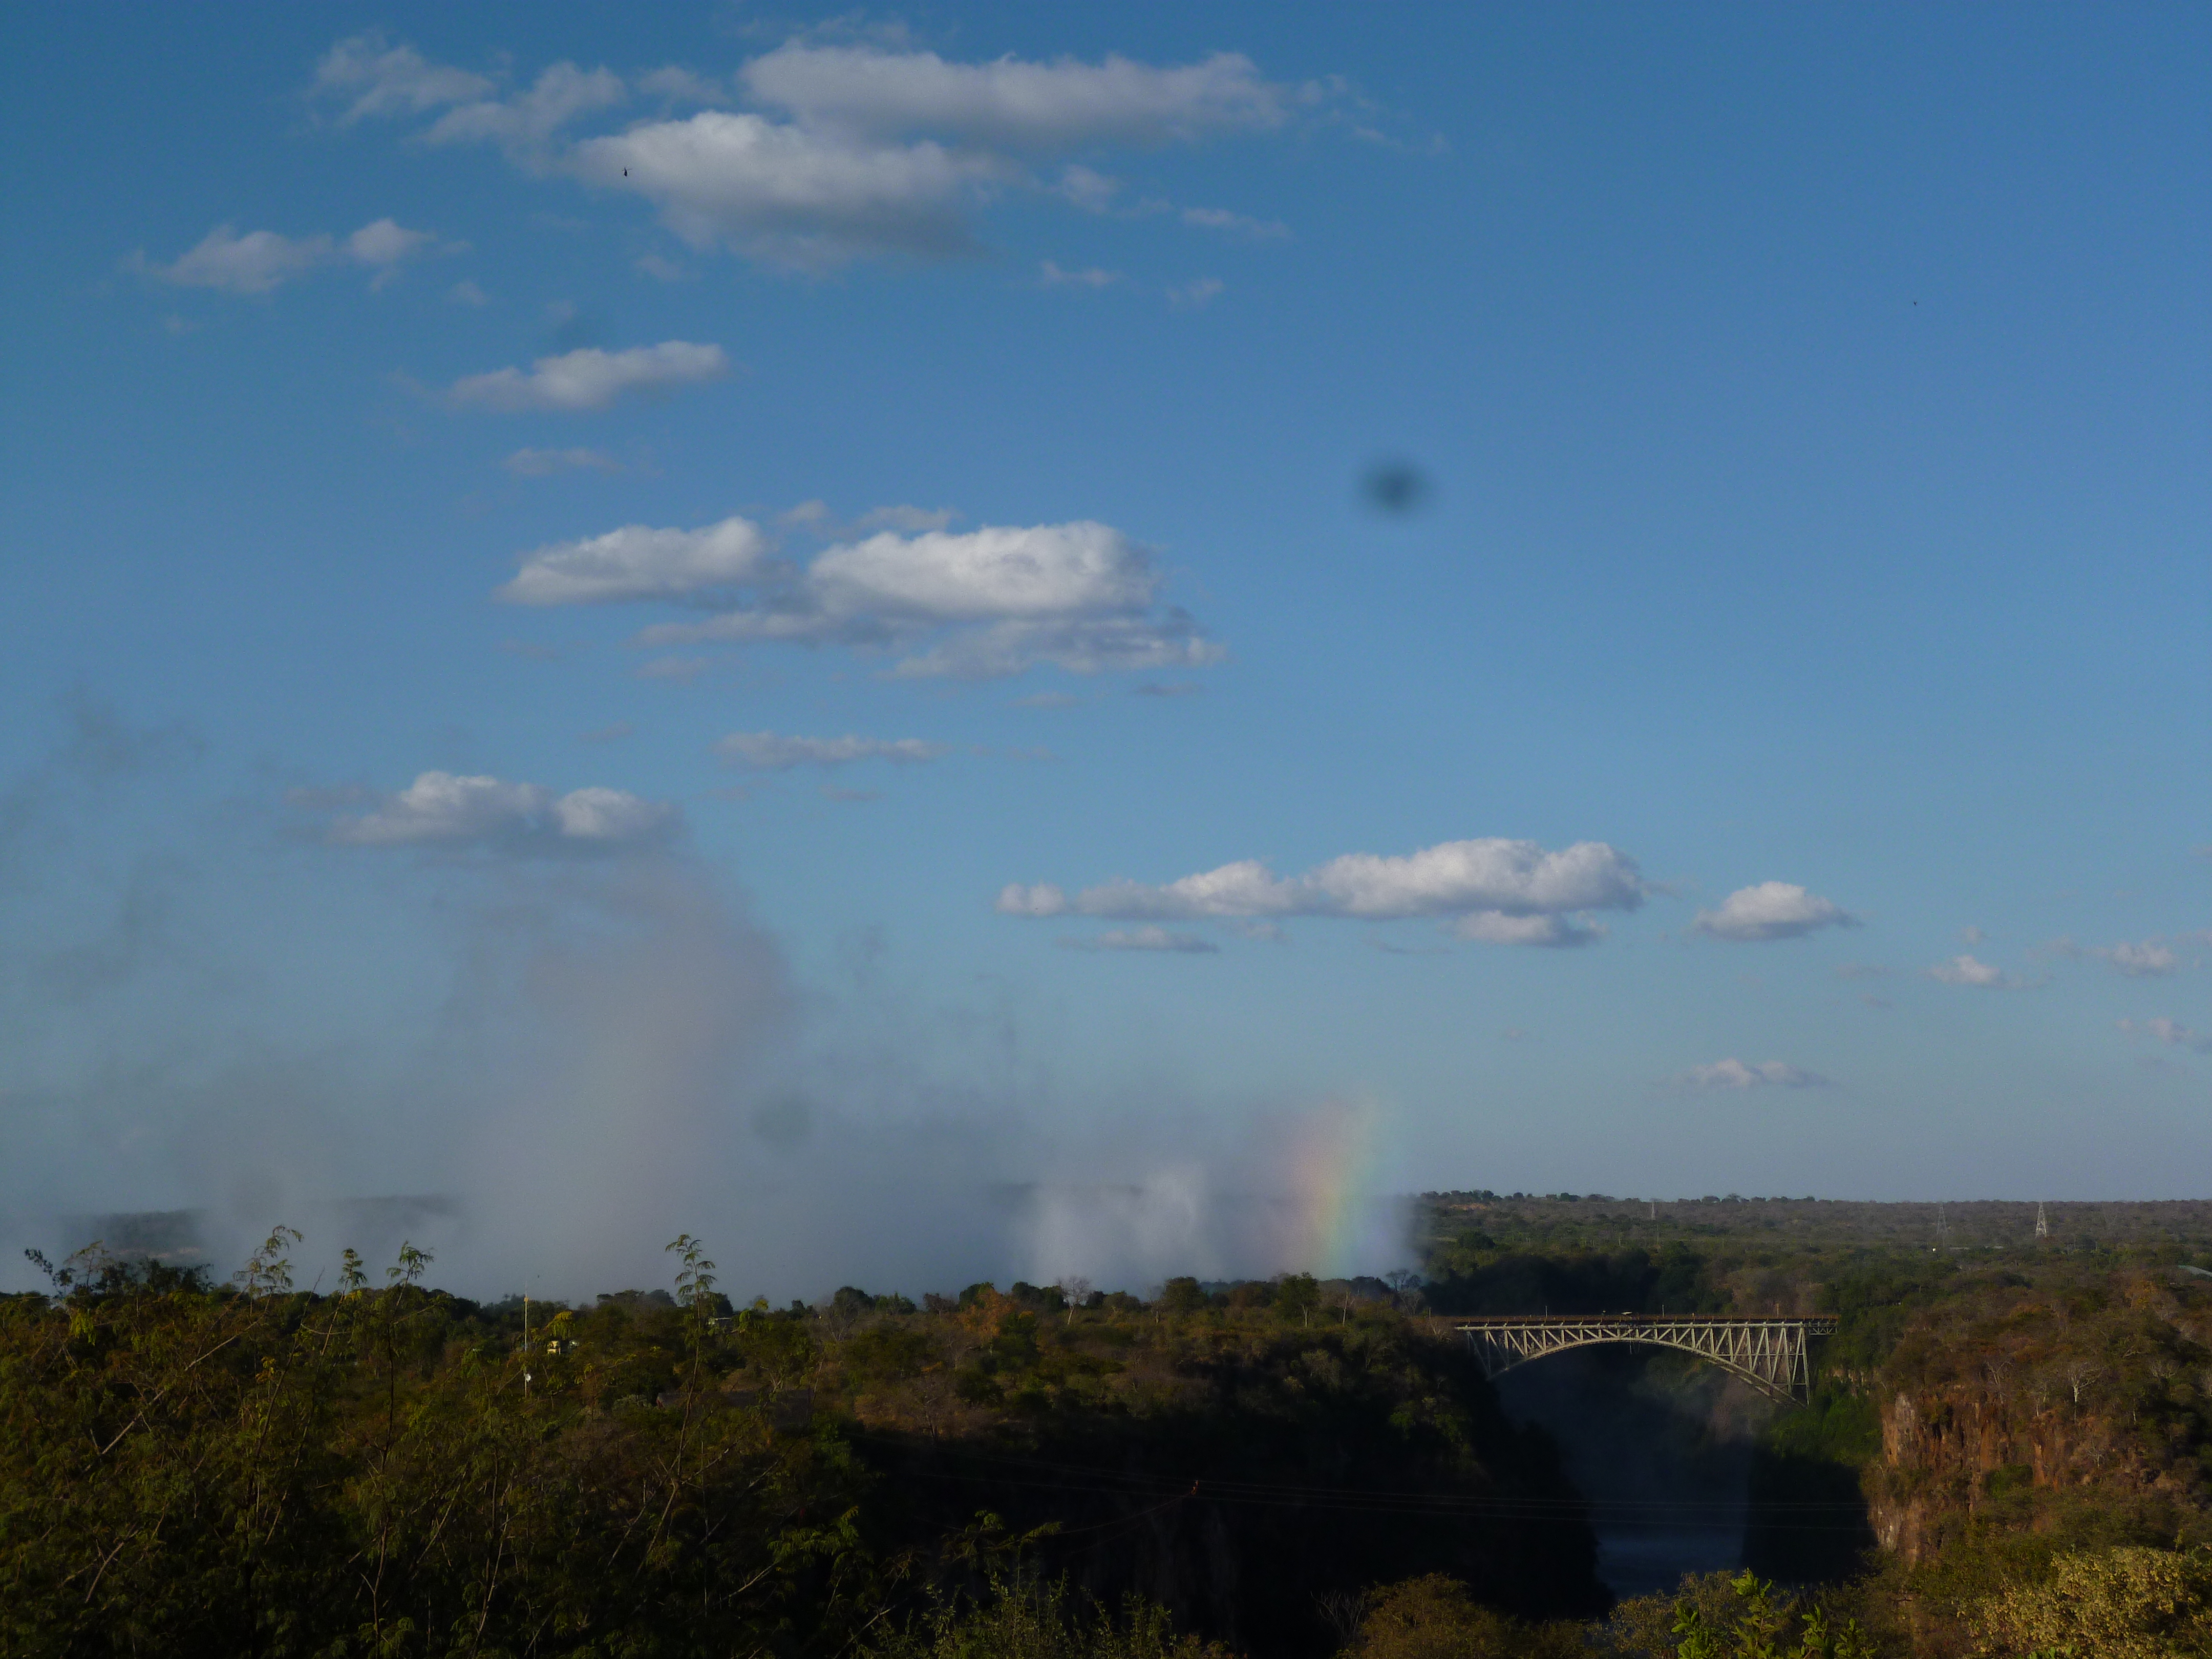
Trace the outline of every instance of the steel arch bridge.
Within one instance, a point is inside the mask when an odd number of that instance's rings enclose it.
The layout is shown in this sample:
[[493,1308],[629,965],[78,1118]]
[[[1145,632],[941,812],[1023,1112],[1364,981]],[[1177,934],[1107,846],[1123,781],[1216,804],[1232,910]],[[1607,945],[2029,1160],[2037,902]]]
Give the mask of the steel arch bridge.
[[1689,1353],[1744,1379],[1760,1392],[1785,1403],[1802,1403],[1810,1396],[1808,1339],[1833,1334],[1837,1321],[1825,1317],[1759,1319],[1711,1316],[1617,1315],[1475,1317],[1459,1323],[1487,1378],[1493,1378],[1522,1364],[1572,1348],[1608,1343],[1665,1346]]

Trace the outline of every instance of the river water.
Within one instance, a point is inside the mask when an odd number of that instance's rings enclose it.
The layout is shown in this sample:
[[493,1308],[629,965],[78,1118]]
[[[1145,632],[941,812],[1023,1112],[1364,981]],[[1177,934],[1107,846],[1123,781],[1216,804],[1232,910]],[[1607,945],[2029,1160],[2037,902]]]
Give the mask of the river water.
[[1742,1566],[1753,1436],[1776,1407],[1742,1382],[1714,1368],[1662,1351],[1597,1346],[1558,1354],[1520,1367],[1496,1381],[1501,1404],[1514,1422],[1540,1425],[1558,1442],[1567,1475],[1592,1504],[1600,1577],[1620,1598],[1674,1589],[1686,1574],[1736,1570]]

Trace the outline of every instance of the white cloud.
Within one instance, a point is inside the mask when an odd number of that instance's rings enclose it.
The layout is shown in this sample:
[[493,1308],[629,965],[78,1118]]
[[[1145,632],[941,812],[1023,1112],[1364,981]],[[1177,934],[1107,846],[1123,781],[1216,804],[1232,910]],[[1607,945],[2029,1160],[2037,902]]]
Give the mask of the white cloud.
[[266,295],[285,283],[320,267],[349,263],[377,270],[376,286],[381,286],[404,261],[436,242],[432,233],[406,229],[387,216],[362,227],[341,241],[325,234],[295,240],[266,229],[240,234],[233,223],[218,224],[196,246],[167,265],[150,264],[141,252],[133,255],[126,265],[170,283],[244,295]]
[[935,647],[899,661],[892,672],[896,678],[981,679],[1008,677],[1042,663],[1073,673],[1192,669],[1218,663],[1225,653],[1220,646],[1204,638],[1194,620],[1179,609],[1170,608],[1158,616],[1073,619],[1046,623],[1012,622],[953,633]]
[[2093,949],[2089,954],[2112,966],[2116,971],[2129,976],[2161,976],[2174,974],[2180,965],[2179,958],[2169,945],[2159,939],[2148,939],[2138,943],[2123,942],[2112,946]]
[[994,908],[1002,914],[1036,917],[1052,917],[1065,914],[1069,908],[1063,889],[1050,884],[1030,885],[1010,884],[1001,890]]
[[2118,1020],[2115,1026],[2124,1034],[2150,1036],[2163,1043],[2183,1047],[2198,1053],[2212,1053],[2212,1038],[2201,1035],[2182,1023],[2162,1016],[2139,1022],[2126,1018]]
[[1127,930],[1110,930],[1096,935],[1063,938],[1056,942],[1063,947],[1084,951],[1143,951],[1188,954],[1218,954],[1219,946],[1197,935],[1174,932],[1153,924]]
[[1996,967],[1983,963],[1970,954],[1962,954],[1926,970],[1929,976],[1942,983],[1988,988],[2016,988],[2020,982],[2010,978]]
[[951,64],[930,52],[887,52],[868,47],[815,46],[793,43],[747,64],[739,77],[756,101],[786,110],[805,125],[869,137],[927,131],[971,142],[1034,150],[1107,143],[1148,147],[1228,128],[1264,129],[1281,125],[1296,94],[1266,81],[1249,58],[1221,52],[1196,64],[1162,68],[1112,56],[1094,65],[1064,58],[1048,64],[1006,57],[987,64]]
[[567,471],[592,471],[616,474],[627,470],[623,463],[602,452],[588,448],[540,449],[524,447],[513,452],[501,462],[505,469],[519,477],[540,477]]
[[1808,893],[1803,887],[1778,881],[1769,881],[1732,892],[1717,910],[1698,912],[1694,922],[1697,930],[1716,938],[1735,942],[1758,942],[1802,936],[1825,926],[1854,926],[1854,919],[1830,901]]
[[486,141],[498,143],[511,158],[529,166],[543,165],[546,148],[560,129],[583,114],[622,104],[629,94],[621,78],[603,68],[585,71],[565,61],[547,68],[528,90],[503,100],[485,99],[450,108],[424,135],[424,142],[433,144]]
[[488,77],[447,66],[431,64],[410,46],[387,46],[381,36],[370,33],[349,38],[336,44],[318,65],[313,93],[350,100],[338,119],[346,125],[367,117],[421,112],[487,97],[495,86]]
[[240,235],[233,224],[216,225],[198,244],[169,264],[144,267],[161,279],[181,286],[201,287],[238,295],[258,295],[269,293],[286,281],[332,261],[337,256],[331,237],[321,235],[295,240],[264,229]]
[[364,226],[348,237],[344,245],[346,254],[356,263],[376,267],[388,267],[398,264],[435,240],[431,233],[406,229],[387,216]]
[[1182,222],[1196,227],[1219,230],[1257,240],[1287,238],[1290,234],[1288,226],[1279,222],[1262,221],[1224,209],[1193,207],[1182,210],[1179,216]]
[[[935,633],[935,643],[901,659],[891,672],[899,678],[997,678],[1046,662],[1074,672],[1193,667],[1218,660],[1223,653],[1184,611],[1157,603],[1160,580],[1148,550],[1103,523],[1075,521],[1066,524],[879,533],[831,545],[803,568],[763,559],[743,572],[666,579],[653,587],[627,581],[599,549],[611,538],[566,544],[533,555],[501,597],[536,603],[571,603],[616,598],[667,597],[737,581],[754,589],[744,603],[701,621],[655,625],[640,636],[649,646],[775,641],[870,647],[901,645]],[[584,586],[540,584],[532,574],[542,562],[584,557],[605,577]],[[702,533],[631,527],[615,538],[669,538],[671,547]]]
[[1171,306],[1178,309],[1201,309],[1225,290],[1225,283],[1219,279],[1208,276],[1197,278],[1186,284],[1168,289],[1167,293]]
[[481,308],[489,303],[489,297],[479,285],[469,279],[454,284],[447,292],[447,298],[450,302]]
[[1598,943],[1607,936],[1607,929],[1597,924],[1577,924],[1558,915],[1511,915],[1491,909],[1467,915],[1454,925],[1453,933],[1460,939],[1481,943],[1551,947],[1571,947]]
[[592,347],[536,360],[528,374],[512,367],[457,380],[447,394],[452,402],[506,412],[550,411],[574,412],[605,409],[625,393],[653,392],[715,380],[728,373],[728,361],[720,346],[671,340],[656,345],[611,352]]
[[677,824],[678,809],[608,787],[591,787],[559,795],[538,785],[505,781],[491,776],[430,771],[421,774],[407,789],[382,799],[368,812],[337,818],[326,832],[332,842],[353,845],[483,845],[518,850],[635,847],[660,838]]
[[654,659],[641,664],[634,672],[635,678],[651,680],[662,680],[687,684],[697,678],[711,665],[707,659],[670,656]]
[[1103,289],[1121,280],[1120,274],[1096,267],[1079,270],[1065,270],[1050,259],[1040,261],[1040,283],[1043,287],[1073,286]]
[[1731,1057],[1707,1065],[1693,1066],[1678,1080],[1686,1087],[1742,1090],[1771,1086],[1790,1088],[1826,1086],[1828,1079],[1778,1060],[1750,1063]]
[[855,527],[861,534],[887,529],[911,533],[945,530],[960,516],[954,509],[947,507],[927,509],[909,505],[893,505],[872,508],[860,515]]
[[678,65],[669,65],[640,76],[637,84],[641,91],[672,102],[716,106],[728,101],[728,94],[718,82]]
[[870,254],[895,253],[943,258],[977,251],[967,213],[977,189],[1012,177],[1006,165],[992,156],[948,150],[931,142],[903,145],[855,144],[749,113],[709,111],[582,142],[572,151],[571,166],[583,180],[642,195],[659,207],[663,222],[687,244],[701,249],[719,242],[759,261],[802,270],[828,269]]
[[599,603],[685,595],[708,589],[732,587],[758,578],[768,559],[768,543],[757,525],[741,517],[689,531],[629,526],[592,538],[542,547],[526,556],[516,576],[496,591],[496,597],[509,603],[543,606]]
[[902,764],[933,762],[950,751],[946,745],[915,738],[890,740],[848,736],[832,738],[783,736],[767,732],[733,733],[718,741],[715,750],[727,762],[762,769],[787,769],[802,764],[830,767],[874,759]]
[[826,550],[813,562],[810,581],[830,615],[908,615],[939,619],[1041,618],[1139,611],[1150,603],[1158,580],[1144,552],[1109,526],[1090,521],[1027,527],[984,527],[971,532],[927,532],[908,538],[888,532]]
[[1346,854],[1295,878],[1279,878],[1259,860],[1243,860],[1159,886],[1119,880],[1082,890],[1071,899],[1060,886],[1011,884],[1000,893],[996,908],[1008,914],[1044,917],[1068,912],[1119,920],[1246,920],[1297,916],[1384,920],[1424,917],[1455,918],[1462,937],[1498,943],[1554,945],[1583,942],[1597,930],[1563,920],[1574,913],[1595,909],[1633,910],[1646,893],[1633,860],[1603,843],[1586,842],[1550,852],[1534,842],[1492,838],[1443,843],[1404,856]]
[[[2080,946],[2069,938],[2061,938],[2041,948],[2052,954],[2102,962],[2129,978],[2165,976],[2177,973],[2185,963],[2173,947],[2175,941],[2161,937],[2154,937],[2136,942],[2124,941],[2109,946]],[[2192,936],[2184,935],[2180,943],[2194,942]]]
[[1076,163],[1064,167],[1058,182],[1051,191],[1085,211],[1097,214],[1105,212],[1121,187],[1119,181]]
[[613,845],[632,843],[659,833],[672,823],[677,810],[666,804],[648,801],[624,792],[600,787],[587,787],[569,793],[551,802],[552,820],[562,837]]
[[[559,173],[651,200],[665,224],[696,248],[720,243],[761,262],[814,271],[885,253],[942,258],[981,251],[969,222],[975,210],[1007,187],[1048,190],[1090,211],[1104,210],[1118,185],[1086,167],[1069,165],[1048,185],[1032,170],[1040,154],[1072,147],[1193,143],[1213,132],[1273,129],[1328,89],[1270,83],[1248,58],[1224,52],[1185,65],[1151,65],[1114,56],[1101,61],[951,63],[931,52],[793,42],[753,60],[737,76],[748,100],[774,114],[711,107],[726,101],[720,85],[673,65],[637,77],[635,90],[668,104],[709,106],[571,143],[566,134],[579,119],[626,102],[633,87],[609,70],[556,63],[525,91],[501,95],[496,80],[428,63],[413,49],[366,34],[338,44],[319,66],[313,92],[346,102],[339,120],[441,111],[421,137],[428,143],[491,141],[526,172]],[[1200,210],[1197,222],[1264,236],[1277,228],[1218,210]],[[1188,295],[1193,304],[1211,296],[1202,283]]]

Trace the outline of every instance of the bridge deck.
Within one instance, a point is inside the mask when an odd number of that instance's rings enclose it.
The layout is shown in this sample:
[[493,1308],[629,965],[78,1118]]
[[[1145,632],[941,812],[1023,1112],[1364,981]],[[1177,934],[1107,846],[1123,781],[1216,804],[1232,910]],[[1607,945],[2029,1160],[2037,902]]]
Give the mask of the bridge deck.
[[1733,1327],[1802,1326],[1813,1336],[1833,1334],[1838,1322],[1834,1316],[1777,1316],[1771,1318],[1732,1316],[1611,1314],[1580,1315],[1499,1316],[1465,1316],[1457,1320],[1455,1328],[1462,1330],[1503,1328],[1544,1328],[1593,1325],[1679,1327]]
[[1493,1378],[1522,1364],[1566,1349],[1605,1342],[1672,1346],[1721,1366],[1778,1401],[1802,1401],[1810,1396],[1808,1339],[1834,1334],[1838,1322],[1826,1316],[1761,1318],[1698,1315],[1590,1314],[1474,1316],[1458,1322],[1486,1376]]

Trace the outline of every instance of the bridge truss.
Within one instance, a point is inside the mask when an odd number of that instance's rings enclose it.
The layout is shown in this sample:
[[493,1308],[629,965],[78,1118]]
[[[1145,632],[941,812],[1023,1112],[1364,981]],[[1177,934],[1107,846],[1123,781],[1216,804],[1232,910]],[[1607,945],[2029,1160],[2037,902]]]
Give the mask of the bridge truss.
[[1659,1346],[1687,1352],[1735,1374],[1778,1401],[1803,1403],[1809,1396],[1808,1339],[1833,1334],[1837,1322],[1832,1318],[1744,1318],[1623,1315],[1476,1317],[1460,1323],[1486,1377],[1493,1378],[1522,1364],[1571,1348],[1607,1343]]

